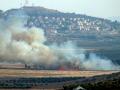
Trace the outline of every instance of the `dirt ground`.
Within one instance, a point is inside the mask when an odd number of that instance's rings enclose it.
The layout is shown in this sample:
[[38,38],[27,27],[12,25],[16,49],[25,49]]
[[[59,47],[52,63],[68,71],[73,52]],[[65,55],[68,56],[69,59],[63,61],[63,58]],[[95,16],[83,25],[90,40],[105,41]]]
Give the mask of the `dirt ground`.
[[89,77],[98,75],[109,74],[119,72],[117,71],[64,71],[50,70],[30,70],[16,69],[0,69],[0,77]]

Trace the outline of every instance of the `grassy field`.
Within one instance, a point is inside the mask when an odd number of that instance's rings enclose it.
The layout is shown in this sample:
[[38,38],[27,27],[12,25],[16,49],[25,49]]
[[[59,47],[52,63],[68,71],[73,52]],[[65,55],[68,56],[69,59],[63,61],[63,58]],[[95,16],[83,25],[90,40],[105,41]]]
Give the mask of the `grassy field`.
[[29,70],[15,69],[0,69],[0,77],[90,77],[98,75],[109,74],[114,73],[119,71],[64,71],[50,70]]

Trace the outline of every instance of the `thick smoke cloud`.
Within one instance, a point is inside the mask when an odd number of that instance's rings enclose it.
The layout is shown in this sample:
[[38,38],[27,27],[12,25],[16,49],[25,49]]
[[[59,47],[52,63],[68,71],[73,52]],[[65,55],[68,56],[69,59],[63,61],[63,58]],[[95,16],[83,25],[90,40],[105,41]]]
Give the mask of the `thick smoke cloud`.
[[88,58],[86,58],[86,51],[83,49],[79,49],[79,53],[78,51],[78,47],[70,42],[70,41],[58,46],[59,45],[54,44],[50,45],[45,45],[46,39],[44,35],[44,30],[33,27],[34,28],[28,28],[24,27],[24,22],[26,22],[22,19],[15,18],[11,18],[7,20],[0,19],[0,63],[21,63],[31,65],[40,65],[48,69],[71,69],[90,70],[118,70],[120,67],[116,65],[113,64],[111,60],[105,59],[103,59],[99,57],[93,53],[90,54]]

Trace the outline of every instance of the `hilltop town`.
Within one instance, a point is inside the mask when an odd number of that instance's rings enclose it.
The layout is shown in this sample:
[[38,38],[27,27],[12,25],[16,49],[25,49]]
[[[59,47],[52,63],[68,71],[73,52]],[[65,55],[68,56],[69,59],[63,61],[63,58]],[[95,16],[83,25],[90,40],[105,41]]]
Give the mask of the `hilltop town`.
[[79,41],[80,38],[85,39],[90,39],[94,40],[103,39],[103,37],[110,41],[113,38],[109,36],[115,36],[116,38],[119,36],[120,28],[120,22],[116,21],[111,21],[106,19],[94,17],[89,16],[80,14],[70,13],[63,13],[56,10],[47,9],[42,7],[34,7],[30,6],[28,7],[27,6],[17,9],[13,9],[5,11],[7,12],[0,11],[0,17],[5,19],[9,19],[10,17],[19,16],[17,17],[22,17],[27,16],[27,19],[26,26],[30,28],[31,27],[36,27],[41,28],[45,30],[45,33],[48,38],[49,41],[52,42],[63,42],[68,40]]

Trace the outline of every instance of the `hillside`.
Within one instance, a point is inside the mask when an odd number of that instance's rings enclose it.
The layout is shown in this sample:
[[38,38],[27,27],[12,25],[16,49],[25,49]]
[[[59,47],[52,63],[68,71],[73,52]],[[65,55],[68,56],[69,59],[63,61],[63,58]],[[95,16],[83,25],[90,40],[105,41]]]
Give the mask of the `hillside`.
[[71,41],[76,44],[80,47],[86,49],[90,49],[90,52],[94,52],[104,57],[106,57],[120,64],[119,60],[120,60],[120,37],[120,22],[116,21],[112,21],[107,19],[100,18],[84,15],[72,13],[66,13],[60,12],[56,10],[49,9],[41,7],[23,7],[21,8],[15,9],[11,9],[4,12],[2,11],[0,11],[0,17],[3,19],[8,20],[11,18],[16,17],[21,19],[22,18],[26,20],[25,27],[31,28],[32,27],[36,27],[41,28],[44,30],[47,40],[46,44],[48,44],[55,43],[60,44],[64,42]]
[[[70,40],[75,41],[79,41],[83,40],[82,39],[87,41],[92,40],[98,41],[99,39],[99,42],[103,40],[109,41],[110,43],[111,39],[115,39],[119,37],[120,27],[120,23],[116,21],[113,21],[115,22],[106,19],[94,17],[89,16],[85,15],[78,14],[72,13],[63,13],[56,10],[47,9],[42,7],[21,7],[23,8],[16,9],[12,9],[5,12],[0,11],[0,16],[3,18],[8,19],[12,17],[18,16],[19,17],[28,16],[26,17],[27,21],[25,25],[25,26],[29,27],[33,27],[34,26],[39,28],[43,28],[45,31],[46,36],[48,37],[48,41],[53,42],[62,42]],[[55,38],[56,36],[56,40]],[[79,40],[80,38],[81,40]],[[113,38],[114,37],[116,38]]]
[[[105,35],[110,35],[115,36],[113,35],[118,35],[120,27],[120,23],[116,21],[113,21],[115,22],[106,19],[94,17],[89,16],[85,15],[78,14],[72,13],[63,13],[56,10],[47,9],[42,7],[21,7],[23,8],[16,9],[12,9],[5,12],[0,11],[0,16],[6,19],[9,19],[10,17],[19,16],[17,17],[27,16],[27,20],[26,25],[28,27],[32,27],[34,26],[39,28],[43,28],[45,31],[47,36],[50,37],[51,37],[50,39],[52,40],[52,37],[57,36],[64,36],[64,38],[63,40],[68,38],[69,36],[71,41],[72,38],[73,39],[82,38],[86,39],[84,38],[95,39],[99,37],[91,36],[97,34],[101,35],[100,34],[104,36]],[[110,37],[106,37],[109,39],[110,39]],[[81,34],[84,34],[82,37]],[[86,36],[87,33],[87,37]]]

